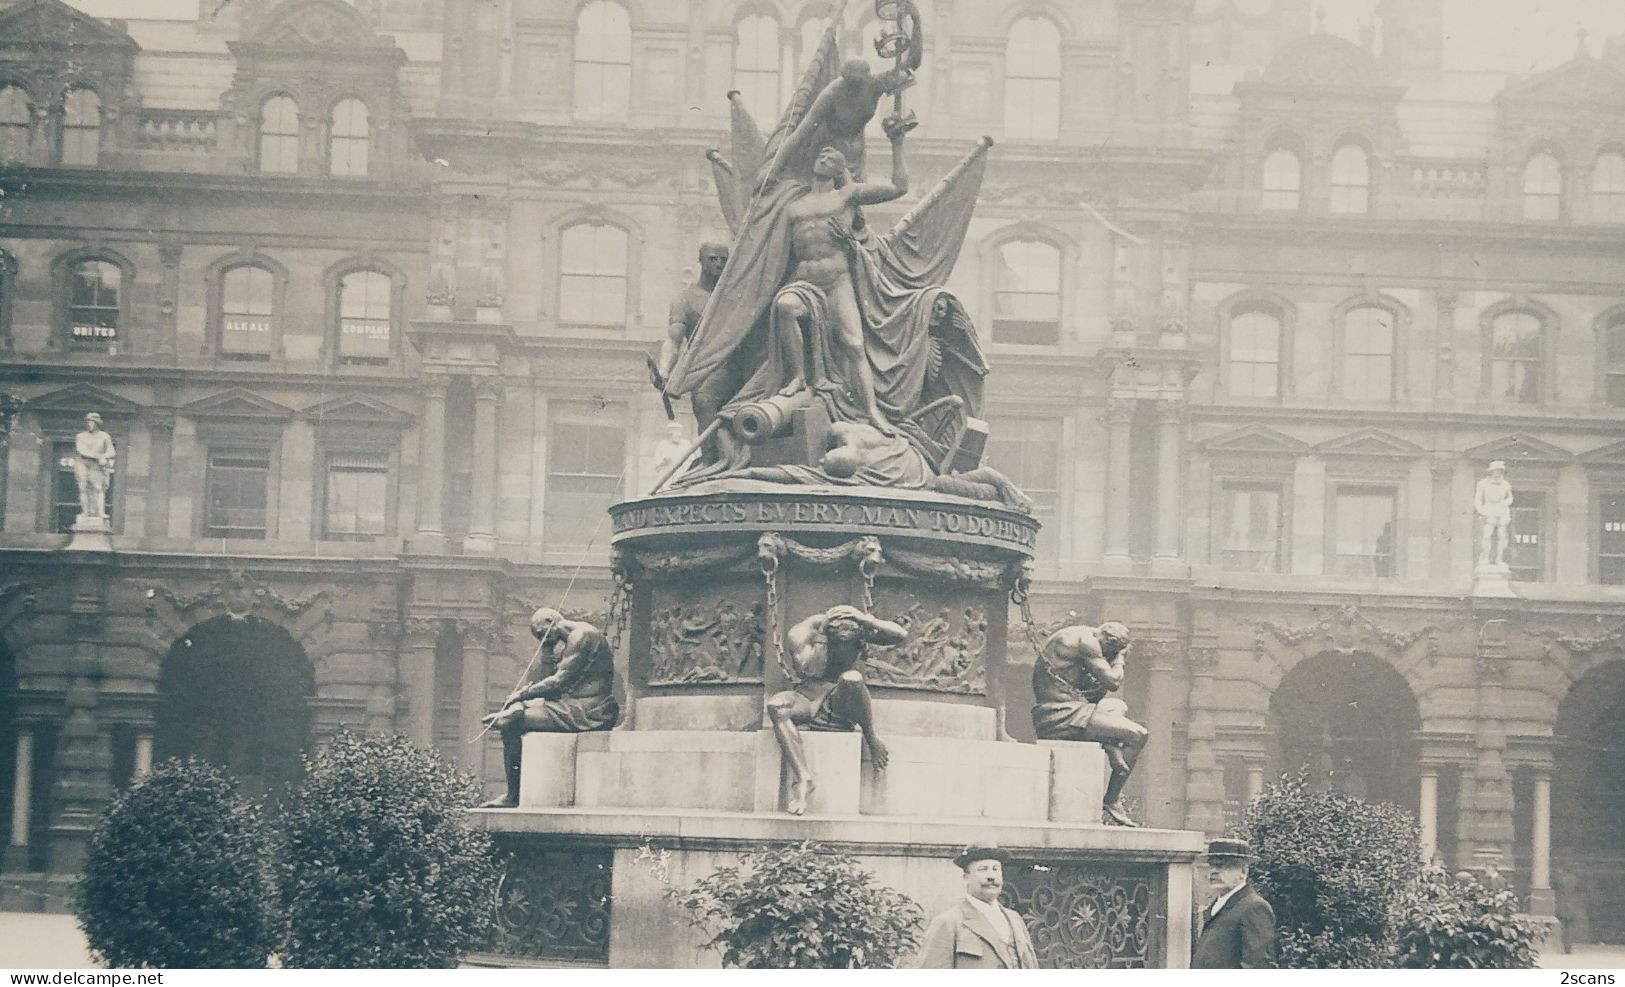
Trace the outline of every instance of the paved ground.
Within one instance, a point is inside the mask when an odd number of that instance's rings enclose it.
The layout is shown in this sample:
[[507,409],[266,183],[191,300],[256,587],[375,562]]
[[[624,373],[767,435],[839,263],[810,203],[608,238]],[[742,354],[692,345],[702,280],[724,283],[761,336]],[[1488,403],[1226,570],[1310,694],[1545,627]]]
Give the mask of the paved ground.
[[1540,968],[1573,970],[1588,969],[1625,969],[1625,946],[1580,944],[1573,953],[1547,952],[1541,955],[1539,963]]

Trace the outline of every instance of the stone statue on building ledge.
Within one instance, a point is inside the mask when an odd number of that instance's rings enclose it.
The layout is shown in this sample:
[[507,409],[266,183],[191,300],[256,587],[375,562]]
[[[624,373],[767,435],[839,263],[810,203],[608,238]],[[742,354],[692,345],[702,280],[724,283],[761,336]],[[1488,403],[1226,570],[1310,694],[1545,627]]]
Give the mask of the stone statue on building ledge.
[[499,710],[487,715],[483,722],[502,737],[506,795],[483,804],[482,808],[512,808],[519,804],[522,737],[527,732],[575,733],[613,729],[619,717],[619,706],[613,695],[613,654],[604,633],[590,623],[566,619],[558,610],[540,607],[530,618],[530,630],[539,643],[536,659],[527,670],[523,684],[508,696]]
[[1506,574],[1510,571],[1505,558],[1507,551],[1514,494],[1505,477],[1506,469],[1504,461],[1497,460],[1489,464],[1486,474],[1476,482],[1474,497],[1474,511],[1481,524],[1481,542],[1477,570],[1482,573]]
[[1122,804],[1122,792],[1148,739],[1147,728],[1128,718],[1126,702],[1107,695],[1120,689],[1124,678],[1124,659],[1130,643],[1128,628],[1119,622],[1106,622],[1097,627],[1077,625],[1060,628],[1045,639],[1034,666],[1033,685],[1036,702],[1032,712],[1035,734],[1042,740],[1095,742],[1101,744],[1112,772],[1103,798],[1103,820],[1107,825],[1137,826]]
[[106,497],[116,462],[116,449],[110,436],[101,428],[102,416],[95,412],[89,412],[85,418],[85,427],[75,438],[74,472],[80,500],[80,512],[74,526],[76,530],[105,532],[109,530]]

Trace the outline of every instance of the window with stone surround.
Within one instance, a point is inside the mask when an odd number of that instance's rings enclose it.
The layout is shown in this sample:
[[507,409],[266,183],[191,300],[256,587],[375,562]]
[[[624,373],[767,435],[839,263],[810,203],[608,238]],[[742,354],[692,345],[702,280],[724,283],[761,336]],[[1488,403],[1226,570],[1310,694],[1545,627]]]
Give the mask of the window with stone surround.
[[1596,550],[1597,554],[1597,581],[1604,584],[1625,585],[1625,488],[1611,488],[1598,491],[1597,532]]
[[[630,18],[626,8],[610,0],[590,0],[578,13],[574,41],[573,110],[576,120],[609,122],[625,120],[630,110],[631,46]],[[772,123],[763,126],[771,130]]]
[[1557,222],[1561,217],[1563,189],[1562,165],[1555,156],[1545,151],[1534,155],[1527,162],[1524,169],[1523,196],[1523,214],[1525,219],[1544,222]]
[[1602,388],[1604,400],[1608,406],[1618,408],[1625,407],[1625,310],[1608,317],[1600,334],[1602,373]]
[[372,452],[332,452],[328,454],[324,486],[323,537],[332,540],[363,540],[383,535],[389,532],[389,458],[387,454]]
[[768,133],[775,125],[787,94],[781,92],[783,74],[781,70],[780,24],[770,13],[757,12],[740,19],[735,28],[733,84],[758,127]]
[[1384,486],[1341,485],[1336,488],[1333,501],[1331,570],[1332,574],[1383,578],[1397,575],[1397,488]]
[[394,303],[395,290],[391,278],[383,272],[371,270],[353,270],[339,278],[337,294],[337,315],[338,363],[353,365],[388,365],[393,353]]
[[1046,534],[1038,539],[1037,555],[1040,560],[1053,562],[1058,556],[1058,548],[1063,539],[1060,506],[1061,464],[1065,459],[1063,451],[1064,422],[1056,418],[1013,418],[1001,417],[990,423],[983,463],[998,470],[1032,499],[1034,504],[1033,514],[1044,527]]
[[1220,515],[1213,526],[1217,542],[1216,560],[1224,570],[1247,572],[1283,572],[1283,484],[1234,481],[1227,481],[1221,486]]
[[1618,150],[1608,150],[1599,154],[1594,165],[1591,186],[1591,214],[1593,222],[1612,223],[1625,222],[1625,154]]
[[102,119],[101,100],[95,91],[83,87],[70,89],[65,97],[59,134],[58,157],[59,163],[66,166],[93,167],[99,162],[100,134]]
[[1505,558],[1514,580],[1528,582],[1544,581],[1546,569],[1545,557],[1547,520],[1545,491],[1514,489],[1514,501],[1508,533],[1508,545]]
[[261,102],[258,130],[257,164],[259,172],[270,173],[293,174],[299,171],[299,136],[298,106],[294,99],[286,95],[274,95]]
[[337,102],[332,109],[328,146],[328,170],[330,175],[345,177],[365,177],[368,173],[368,159],[371,140],[368,107],[361,99],[347,98]]
[[211,448],[208,453],[205,487],[204,536],[210,538],[260,539],[266,538],[268,505],[274,501],[270,488],[271,458],[269,450],[262,448]]
[[266,268],[251,264],[244,264],[225,270],[220,279],[220,301],[216,330],[220,355],[227,359],[252,362],[269,360],[273,351],[275,276]]
[[1332,158],[1330,212],[1340,214],[1364,214],[1369,211],[1370,189],[1370,173],[1369,156],[1365,148],[1356,143],[1345,143],[1336,150]]
[[1278,311],[1269,306],[1254,305],[1234,309],[1228,321],[1226,348],[1226,391],[1230,396],[1273,399],[1279,397],[1282,347],[1282,320]]
[[30,147],[30,114],[27,91],[18,85],[6,85],[0,88],[0,164],[27,163]]
[[1352,401],[1387,402],[1394,398],[1396,339],[1396,319],[1394,313],[1383,307],[1375,305],[1359,305],[1349,310],[1344,317],[1341,338],[1341,394]]
[[1495,403],[1523,404],[1539,404],[1542,399],[1544,367],[1545,327],[1540,316],[1536,312],[1524,309],[1510,309],[1496,314],[1489,320],[1485,351],[1488,398]]
[[1008,240],[997,247],[994,288],[994,310],[991,339],[996,343],[1055,346],[1059,343],[1062,276],[1061,250],[1051,244],[1032,237]]
[[75,262],[67,272],[67,295],[65,336],[72,349],[108,350],[118,343],[122,318],[121,293],[124,288],[124,273],[118,265],[108,260],[89,258]]
[[560,234],[559,319],[565,325],[625,326],[627,318],[628,271],[629,248],[627,232],[620,228],[603,222],[582,222],[566,227]]
[[1004,133],[1009,140],[1055,140],[1059,135],[1062,64],[1060,30],[1051,19],[1040,16],[1026,16],[1015,21],[1008,34],[1005,55],[1005,94]]
[[620,497],[621,479],[625,466],[628,409],[619,405],[602,405],[591,402],[561,402],[551,405],[548,445],[548,468],[542,541],[547,551],[581,551],[592,545],[607,545],[607,509]]
[[1302,173],[1301,161],[1295,152],[1285,147],[1276,147],[1268,153],[1263,162],[1262,179],[1262,208],[1269,211],[1298,211],[1301,207]]

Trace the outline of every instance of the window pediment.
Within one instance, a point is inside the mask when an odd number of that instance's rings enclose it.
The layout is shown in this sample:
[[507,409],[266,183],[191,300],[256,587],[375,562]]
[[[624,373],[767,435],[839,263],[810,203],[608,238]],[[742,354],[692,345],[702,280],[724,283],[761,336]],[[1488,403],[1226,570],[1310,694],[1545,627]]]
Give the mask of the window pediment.
[[183,406],[178,410],[190,417],[209,420],[229,419],[240,421],[281,422],[289,419],[295,414],[293,409],[242,388],[233,388],[227,391],[198,400]]
[[347,4],[331,0],[294,0],[277,7],[262,26],[250,39],[249,44],[265,48],[324,49],[393,48],[392,40],[377,35],[359,12]]
[[83,13],[58,0],[35,0],[0,13],[0,48],[20,48],[34,52],[65,47],[117,48],[133,54],[141,48],[128,34],[118,30],[108,23]]
[[384,402],[366,395],[350,395],[336,397],[304,409],[299,413],[301,417],[322,426],[367,426],[399,429],[407,427],[414,419],[411,415]]
[[1306,443],[1280,432],[1262,425],[1249,425],[1205,440],[1200,445],[1209,456],[1297,456],[1308,452],[1311,447]]
[[39,396],[25,403],[26,409],[42,419],[57,421],[78,422],[91,411],[99,413],[106,419],[137,417],[147,410],[141,405],[94,385],[86,383],[77,383]]
[[1412,458],[1421,456],[1425,452],[1420,446],[1376,428],[1367,428],[1314,446],[1316,452],[1323,457],[1347,457]]
[[1574,461],[1574,453],[1529,435],[1518,433],[1477,445],[1464,451],[1464,457],[1475,463],[1499,460],[1507,462],[1509,471],[1521,464],[1544,466],[1562,466]]

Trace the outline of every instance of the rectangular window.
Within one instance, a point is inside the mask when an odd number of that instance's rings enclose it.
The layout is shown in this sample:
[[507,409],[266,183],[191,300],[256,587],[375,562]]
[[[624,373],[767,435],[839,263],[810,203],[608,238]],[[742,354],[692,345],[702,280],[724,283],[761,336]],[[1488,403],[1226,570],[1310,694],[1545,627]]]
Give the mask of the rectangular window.
[[207,462],[205,536],[212,538],[262,539],[266,537],[266,524],[269,489],[270,461],[268,452],[261,450],[229,449],[210,452]]
[[1395,321],[1392,313],[1385,309],[1367,305],[1352,309],[1345,318],[1343,334],[1343,392],[1349,399],[1359,401],[1390,401],[1393,397]]
[[1248,572],[1282,572],[1282,487],[1274,484],[1238,484],[1225,483],[1221,500],[1222,515],[1216,527],[1219,537],[1219,563],[1225,570]]
[[616,501],[625,464],[626,409],[618,406],[595,407],[584,405],[555,410],[549,438],[545,523],[543,534],[544,547],[550,551],[582,550],[591,545],[606,546],[608,534],[607,509]]
[[[49,522],[51,532],[70,532],[80,513],[79,489],[74,467],[78,458],[75,444],[72,440],[53,443],[54,472]],[[114,492],[117,481],[117,472],[109,473],[105,502],[110,526],[116,526],[115,503]]]
[[1063,423],[1057,419],[1015,419],[1001,419],[991,425],[983,462],[1002,473],[1034,501],[1034,516],[1044,527],[1038,539],[1037,554],[1041,560],[1056,561],[1062,536],[1057,522],[1062,449]]
[[1335,503],[1334,560],[1334,573],[1339,575],[1389,577],[1395,575],[1396,521],[1396,493],[1392,488],[1344,487],[1337,491]]
[[1625,585],[1625,490],[1609,490],[1601,493],[1599,497],[1598,581],[1605,584]]
[[387,534],[388,456],[380,454],[331,454],[328,459],[324,519],[324,536],[330,539],[364,539]]
[[269,271],[255,267],[238,267],[226,272],[221,281],[220,344],[221,354],[230,359],[252,361],[270,360],[271,349],[274,278]]
[[1543,492],[1515,491],[1508,537],[1506,560],[1515,581],[1540,582],[1544,574],[1545,496]]

